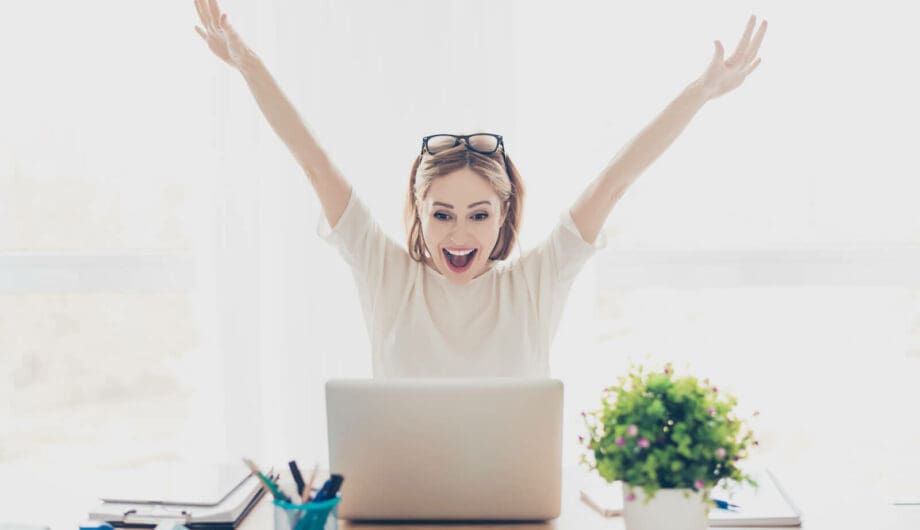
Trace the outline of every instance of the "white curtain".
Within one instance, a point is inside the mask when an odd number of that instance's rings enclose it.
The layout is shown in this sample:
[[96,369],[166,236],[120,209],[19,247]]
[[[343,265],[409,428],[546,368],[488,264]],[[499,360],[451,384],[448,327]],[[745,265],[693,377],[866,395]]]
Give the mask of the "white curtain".
[[[276,463],[292,456],[309,463],[327,460],[323,382],[332,377],[370,377],[369,344],[350,271],[338,254],[315,234],[320,207],[307,179],[260,114],[241,76],[212,58],[203,56],[200,82],[213,82],[213,167],[202,181],[197,200],[214,215],[202,220],[196,246],[200,315],[205,333],[195,360],[207,382],[195,396],[195,419],[201,451],[221,450],[228,458],[248,454]],[[280,0],[270,3],[224,2],[230,21],[265,62],[312,130],[383,226],[398,241],[405,240],[400,216],[410,168],[424,134],[479,129],[492,130],[508,136],[510,151],[516,142],[511,4],[506,2],[411,2],[392,4],[369,2],[300,2]]]

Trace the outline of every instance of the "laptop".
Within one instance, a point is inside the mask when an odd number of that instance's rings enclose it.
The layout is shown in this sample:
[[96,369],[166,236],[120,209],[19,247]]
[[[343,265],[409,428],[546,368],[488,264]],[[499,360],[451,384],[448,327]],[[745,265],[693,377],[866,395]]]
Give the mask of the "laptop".
[[555,379],[492,378],[488,379],[423,379],[331,380],[326,383],[326,399],[330,471],[344,476],[337,516],[348,520],[507,521],[541,521],[558,517],[561,505],[561,466],[563,383]]

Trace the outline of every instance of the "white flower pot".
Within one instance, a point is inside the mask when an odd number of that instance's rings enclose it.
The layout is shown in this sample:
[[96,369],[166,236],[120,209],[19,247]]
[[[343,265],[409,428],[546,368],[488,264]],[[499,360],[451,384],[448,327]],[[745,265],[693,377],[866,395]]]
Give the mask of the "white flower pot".
[[[624,517],[626,530],[706,530],[708,526],[708,511],[701,492],[690,489],[660,489],[646,505],[645,500],[645,492],[640,488],[632,488],[626,485],[623,490],[624,502]],[[628,500],[630,492],[635,494],[635,500]]]

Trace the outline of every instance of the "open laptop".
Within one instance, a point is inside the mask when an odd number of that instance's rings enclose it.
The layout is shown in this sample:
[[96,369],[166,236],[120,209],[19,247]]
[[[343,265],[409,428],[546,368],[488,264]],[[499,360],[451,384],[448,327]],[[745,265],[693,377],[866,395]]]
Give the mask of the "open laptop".
[[488,379],[414,379],[330,380],[326,386],[326,395],[330,472],[344,475],[338,517],[353,520],[547,520],[559,516],[561,501],[561,464],[563,389],[561,381],[549,379],[492,378]]

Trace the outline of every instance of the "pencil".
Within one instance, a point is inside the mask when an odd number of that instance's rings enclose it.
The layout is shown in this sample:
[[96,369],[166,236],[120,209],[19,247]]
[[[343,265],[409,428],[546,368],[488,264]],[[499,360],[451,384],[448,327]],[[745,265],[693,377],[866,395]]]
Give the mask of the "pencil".
[[273,495],[275,499],[283,500],[287,502],[292,500],[282,492],[280,490],[277,485],[263,474],[251,460],[243,458],[243,461],[251,471],[252,474],[256,476],[261,480],[263,487],[267,487],[269,492]]
[[305,487],[301,499],[301,503],[304,504],[310,500],[312,496],[312,485],[316,477],[318,470],[318,461],[314,467],[308,482]]

